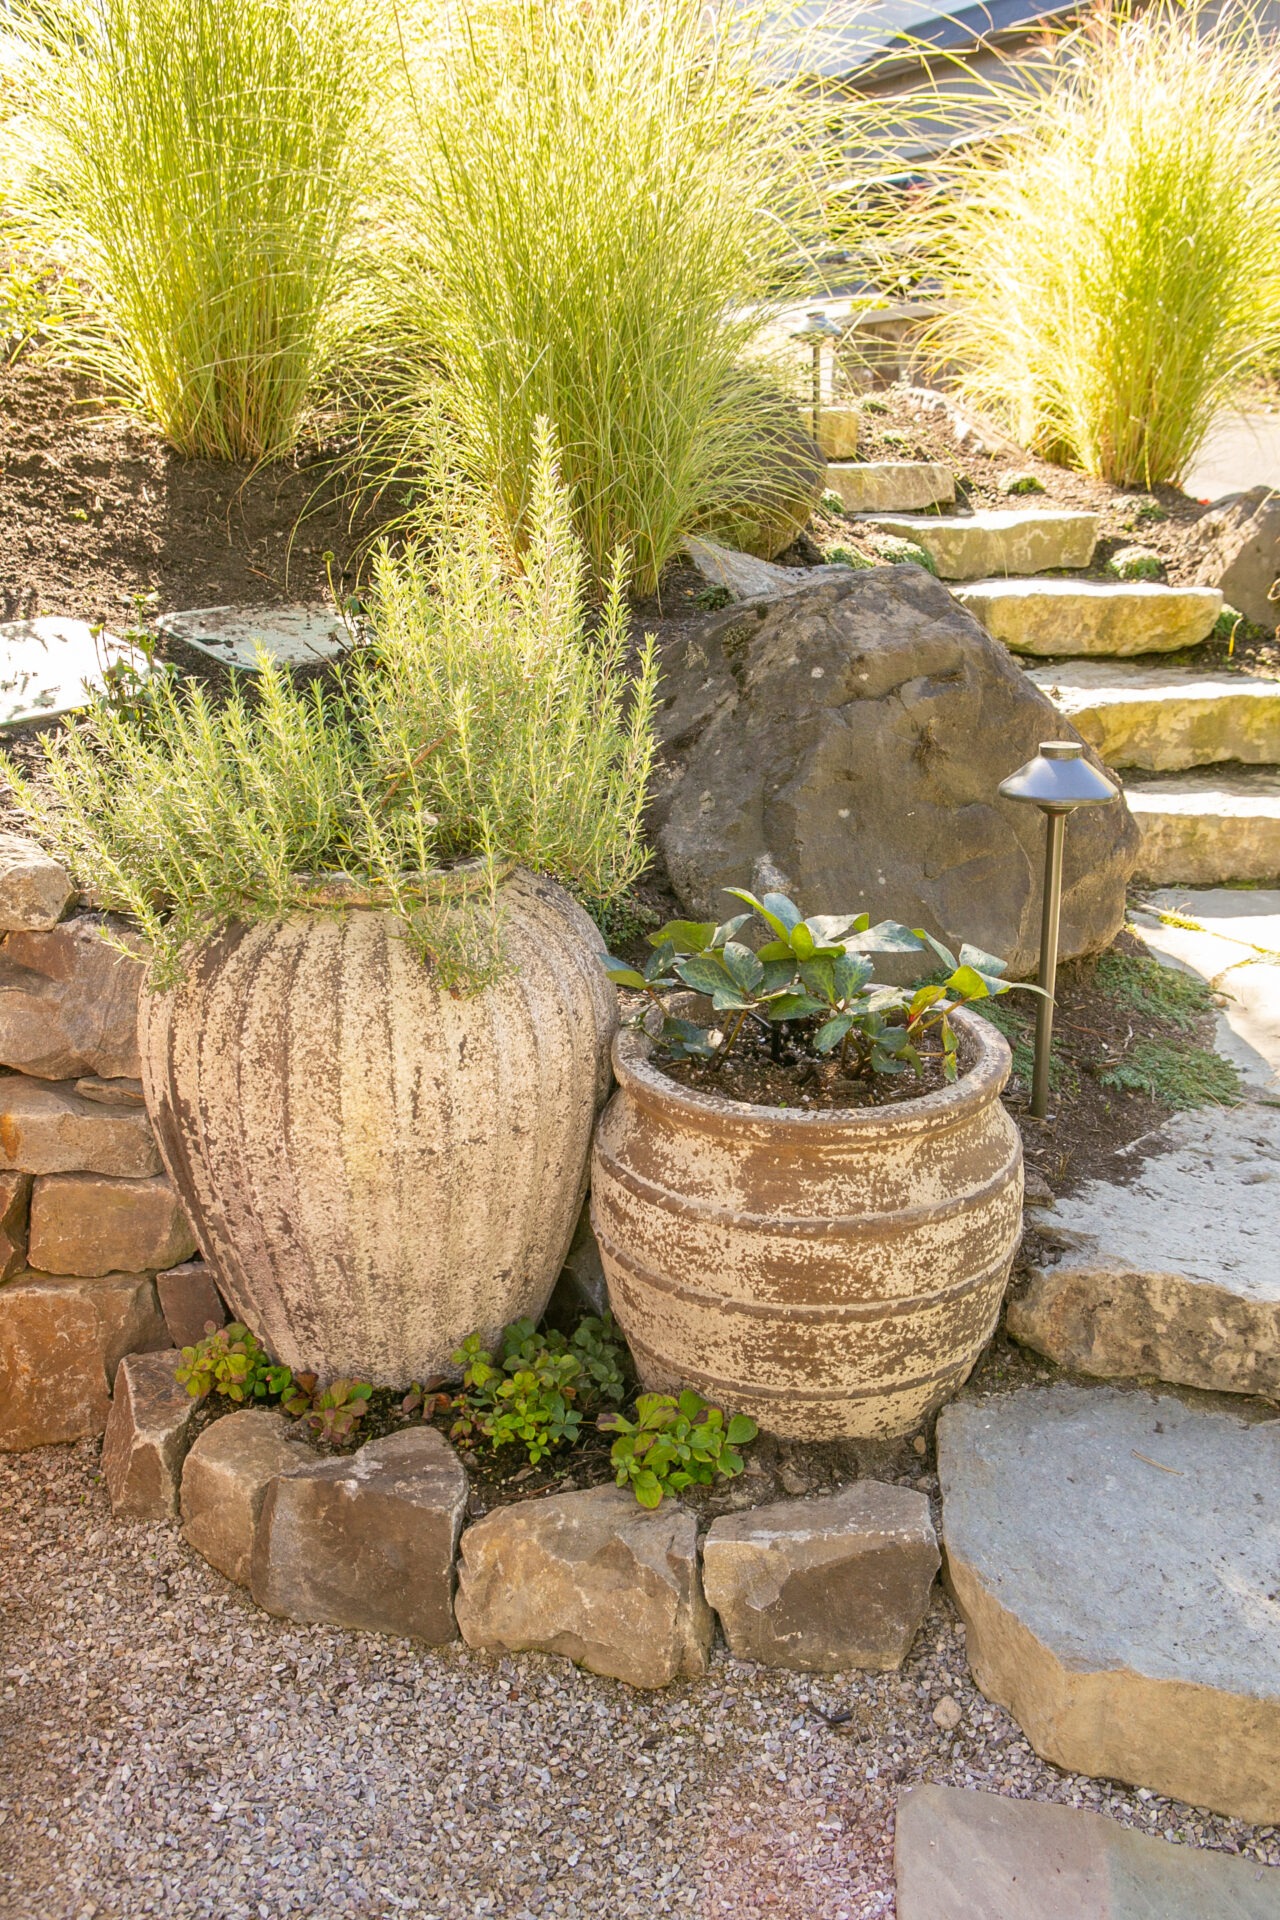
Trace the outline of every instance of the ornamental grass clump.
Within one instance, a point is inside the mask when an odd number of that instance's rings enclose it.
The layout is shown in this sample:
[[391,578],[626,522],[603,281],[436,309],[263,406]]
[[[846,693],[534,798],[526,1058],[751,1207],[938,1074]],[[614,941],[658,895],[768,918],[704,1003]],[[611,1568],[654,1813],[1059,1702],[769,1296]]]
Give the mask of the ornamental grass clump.
[[938,354],[961,369],[968,396],[1000,417],[1024,444],[1050,458],[1116,484],[1180,484],[1213,418],[1280,349],[1280,46],[1239,10],[1213,24],[1202,7],[1169,4],[1139,16],[1100,14],[1043,66],[997,83],[985,102],[1012,131],[990,144],[967,147],[947,173],[930,215],[915,204],[909,214],[950,299],[932,334]]
[[804,129],[818,109],[796,80],[762,86],[767,18],[750,6],[716,14],[689,0],[458,0],[409,63],[416,97],[403,156],[402,251],[378,287],[369,332],[385,367],[380,403],[365,420],[366,443],[405,473],[422,464],[442,431],[464,469],[493,495],[510,544],[519,551],[528,535],[530,466],[538,418],[551,418],[593,578],[602,582],[619,543],[632,553],[635,591],[648,594],[685,531],[714,522],[732,535],[784,513],[809,484],[796,476],[797,413],[756,354],[819,226],[816,147],[805,153]]
[[392,66],[378,10],[355,0],[44,0],[20,14],[16,35],[20,130],[31,161],[12,208],[28,248],[69,268],[63,319],[55,344],[59,354],[101,378],[125,403],[155,422],[180,454],[250,462],[282,454],[294,445],[309,401],[340,352],[360,211],[382,175],[376,109]]
[[539,436],[524,570],[512,578],[497,535],[482,517],[461,520],[429,562],[420,551],[377,554],[369,610],[374,639],[351,655],[332,683],[300,686],[263,654],[252,686],[217,705],[203,688],[157,674],[123,705],[101,700],[43,741],[44,767],[35,780],[7,761],[2,766],[40,839],[56,850],[100,905],[131,915],[154,948],[156,985],[182,977],[184,948],[229,921],[254,922],[313,907],[337,912],[343,899],[388,905],[402,916],[409,938],[447,986],[473,991],[510,971],[497,888],[512,863],[555,877],[596,912],[623,894],[647,862],[641,827],[653,751],[654,655],[650,640],[630,655],[621,558],[614,566],[603,611],[589,619],[583,558],[574,541],[545,426]]

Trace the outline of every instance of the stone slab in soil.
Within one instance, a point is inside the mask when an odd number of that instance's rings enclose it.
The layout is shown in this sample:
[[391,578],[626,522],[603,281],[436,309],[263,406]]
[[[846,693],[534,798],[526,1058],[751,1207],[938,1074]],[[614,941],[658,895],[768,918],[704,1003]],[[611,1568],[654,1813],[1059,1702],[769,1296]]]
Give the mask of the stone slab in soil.
[[210,1266],[201,1260],[191,1260],[157,1273],[156,1282],[161,1309],[175,1347],[193,1345],[227,1322],[228,1315]]
[[205,1428],[186,1455],[181,1482],[181,1512],[184,1535],[191,1547],[228,1579],[242,1586],[249,1585],[254,1537],[268,1487],[275,1478],[316,1463],[316,1455],[303,1441],[300,1427],[277,1410],[249,1408],[222,1416]]
[[197,1244],[178,1195],[164,1175],[134,1180],[117,1179],[95,1174],[56,1174],[37,1177],[31,1196],[29,1262],[37,1271],[92,1276],[113,1272],[168,1269],[192,1256]]
[[89,1173],[126,1178],[143,1178],[161,1172],[161,1162],[145,1109],[110,1105],[83,1097],[72,1082],[45,1082],[18,1075],[0,1077],[0,1165],[36,1174]]
[[855,514],[916,512],[955,501],[955,481],[951,469],[942,463],[915,461],[879,461],[875,462],[833,462],[827,466],[826,485],[838,494],[846,511]]
[[1206,1108],[1176,1115],[1129,1153],[1138,1170],[1124,1185],[1092,1180],[1039,1222],[1038,1240],[1047,1250],[1007,1305],[1009,1333],[1068,1369],[1102,1377],[1146,1376],[1209,1390],[1280,1397],[1280,1108],[1248,1100],[1231,1109]]
[[834,565],[811,568],[788,568],[700,537],[688,537],[684,545],[688,560],[709,586],[723,589],[735,601],[779,598],[805,590],[825,579],[846,576],[849,569]]
[[73,895],[74,889],[65,869],[34,841],[18,835],[0,832],[0,933],[49,930],[57,923]]
[[264,605],[260,606],[217,606],[162,615],[155,624],[158,631],[174,637],[232,669],[257,671],[261,650],[276,664],[290,667],[316,664],[348,651],[353,637],[342,618],[325,606]]
[[600,1487],[500,1508],[468,1528],[462,1537],[456,1606],[458,1627],[469,1646],[490,1652],[540,1651],[563,1655],[591,1671],[646,1689],[705,1672],[713,1625],[699,1579],[695,1517],[678,1503],[668,1502],[650,1513],[626,1489]]
[[1272,768],[1205,769],[1179,774],[1125,779],[1125,797],[1142,836],[1138,873],[1151,883],[1211,887],[1223,882],[1270,883],[1280,879],[1280,772]]
[[125,1356],[117,1370],[112,1403],[103,1438],[102,1469],[114,1513],[146,1521],[168,1519],[177,1513],[179,1487],[198,1403],[174,1377],[182,1355],[172,1350]]
[[[1280,1097],[1280,888],[1177,888],[1152,891],[1133,912],[1133,928],[1157,957],[1200,976],[1221,999],[1214,1046],[1237,1064],[1246,1085],[1267,1097]],[[1280,857],[1280,782],[1276,781],[1276,848]]]
[[703,1583],[708,1602],[718,1615],[731,1653],[766,1665],[830,1673],[852,1668],[887,1671],[903,1663],[927,1610],[940,1555],[925,1494],[862,1478],[833,1495],[819,1499],[783,1501],[714,1520],[703,1546]]
[[150,671],[141,652],[106,631],[95,634],[87,621],[50,616],[0,623],[0,729],[49,720],[85,706],[92,693],[102,692],[108,667],[126,660],[140,676]]
[[1026,509],[983,509],[968,515],[909,518],[886,515],[867,515],[867,525],[924,547],[943,579],[974,580],[1007,574],[1033,574],[1056,568],[1084,568],[1090,564],[1097,535],[1098,516],[1091,512],[1069,509],[1030,508]]
[[911,1788],[898,1796],[895,1825],[896,1920],[1280,1920],[1280,1871],[1225,1853],[1170,1844],[1081,1809],[931,1784]]
[[98,916],[81,913],[48,931],[10,933],[0,940],[0,1065],[55,1082],[82,1076],[139,1079],[141,1069],[137,1038],[138,997],[146,965],[103,939],[104,926],[139,944],[120,922],[105,921]]
[[0,1287],[0,1450],[11,1451],[83,1438],[103,1431],[110,1408],[112,1387],[121,1358],[128,1353],[166,1349],[170,1344],[150,1275],[117,1273],[98,1278],[62,1277],[26,1272]]
[[1029,676],[1109,765],[1157,773],[1177,772],[1220,762],[1272,765],[1280,760],[1280,682],[1238,673],[1200,671],[1096,660],[1032,669]]
[[1010,1711],[1039,1755],[1070,1771],[1118,1779],[1205,1808],[1267,1825],[1280,1820],[1280,1421],[1251,1422],[1143,1391],[1056,1386],[955,1403],[938,1418],[937,1441],[947,1579],[966,1625],[968,1662],[983,1693]]
[[454,1556],[468,1494],[466,1471],[447,1441],[433,1427],[421,1426],[367,1442],[355,1455],[315,1462],[270,1481],[255,1536],[250,1577],[252,1597],[269,1612],[293,1620],[357,1628],[442,1644],[457,1637],[452,1607]]
[[1047,656],[1127,656],[1171,651],[1200,643],[1210,633],[1223,603],[1217,589],[1136,583],[1120,584],[1054,578],[984,580],[956,587],[955,596],[995,638],[1017,653]]

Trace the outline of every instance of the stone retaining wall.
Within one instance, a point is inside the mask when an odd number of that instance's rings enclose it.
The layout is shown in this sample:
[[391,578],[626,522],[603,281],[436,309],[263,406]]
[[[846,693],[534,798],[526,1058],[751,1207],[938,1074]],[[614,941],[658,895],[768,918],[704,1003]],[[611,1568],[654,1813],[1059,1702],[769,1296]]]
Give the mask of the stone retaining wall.
[[[31,842],[0,834],[0,1451],[73,1440],[104,1430],[117,1367],[125,1354],[169,1348],[175,1343],[156,1287],[156,1275],[189,1260],[197,1245],[184,1211],[164,1172],[143,1103],[136,1027],[144,963],[106,942],[107,917],[80,910],[66,872]],[[180,1308],[183,1286],[169,1288]]]

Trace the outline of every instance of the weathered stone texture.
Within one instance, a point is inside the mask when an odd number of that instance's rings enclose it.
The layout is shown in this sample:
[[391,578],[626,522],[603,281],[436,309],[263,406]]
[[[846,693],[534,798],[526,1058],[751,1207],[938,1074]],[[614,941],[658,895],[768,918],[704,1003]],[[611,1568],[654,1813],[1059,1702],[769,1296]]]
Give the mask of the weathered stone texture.
[[1033,669],[1028,675],[1109,766],[1155,772],[1175,772],[1227,761],[1269,765],[1280,761],[1280,684],[1260,676],[1147,666],[1130,662],[1093,660]]
[[826,566],[810,569],[782,566],[703,538],[690,536],[685,543],[686,555],[695,569],[711,586],[721,588],[734,600],[747,600],[777,598],[810,589],[824,579],[835,578],[847,570],[836,566]]
[[197,1245],[179,1198],[165,1176],[123,1181],[93,1174],[57,1174],[37,1177],[31,1197],[29,1262],[38,1271],[93,1276],[119,1270],[168,1269],[193,1255]]
[[442,1644],[456,1637],[452,1605],[454,1555],[468,1492],[466,1473],[453,1450],[436,1430],[424,1425],[367,1443],[353,1456],[321,1461],[269,1482],[255,1538],[250,1575],[252,1596],[268,1611],[281,1617],[358,1628]]
[[303,1443],[299,1427],[278,1410],[246,1409],[218,1418],[202,1432],[186,1456],[181,1485],[181,1510],[184,1535],[195,1551],[233,1582],[248,1587],[255,1532],[267,1490],[273,1479],[316,1463],[315,1453]]
[[[700,918],[723,918],[726,886],[779,887],[813,913],[860,908],[971,941],[1006,958],[1015,974],[1033,971],[1038,950],[1044,827],[1036,810],[997,798],[999,781],[1046,740],[1074,733],[1009,655],[923,570],[902,566],[856,572],[768,607],[711,615],[666,651],[658,723],[665,763],[653,806],[658,843],[682,907]],[[1122,802],[1078,813],[1066,841],[1063,956],[1105,948],[1123,923],[1125,887],[1137,856],[1139,835]]]
[[827,1498],[783,1502],[714,1520],[703,1547],[703,1576],[706,1599],[719,1616],[731,1653],[765,1664],[821,1673],[856,1668],[883,1671],[899,1666],[909,1650],[926,1611],[940,1557],[926,1497],[920,1492],[862,1479]]
[[118,1273],[91,1279],[23,1273],[0,1288],[0,1450],[15,1451],[39,1445],[74,1440],[103,1431],[108,1416],[112,1383],[123,1355],[169,1347],[169,1337],[158,1309],[154,1285],[149,1275]]
[[50,1083],[16,1075],[0,1076],[0,1165],[36,1174],[91,1173],[127,1178],[143,1178],[160,1172],[161,1162],[144,1109],[128,1106],[111,1106],[83,1097],[70,1082]]
[[1198,644],[1209,635],[1223,603],[1217,589],[1056,579],[985,580],[955,588],[955,597],[997,639],[1017,653],[1046,656],[1126,656],[1171,651]]
[[1044,1254],[1009,1303],[1007,1321],[1012,1336],[1072,1370],[1102,1377],[1149,1375],[1202,1389],[1280,1397],[1280,1109],[1249,1101],[1235,1108],[1179,1114],[1140,1143],[1143,1152],[1133,1178],[1121,1185],[1097,1180],[1057,1204],[1053,1217],[1038,1225]]
[[1213,886],[1223,881],[1273,882],[1280,873],[1280,775],[1268,768],[1214,769],[1125,781],[1126,797],[1142,837],[1137,871],[1144,879],[1163,885]]
[[174,1377],[182,1356],[173,1350],[126,1355],[117,1370],[113,1397],[103,1439],[102,1469],[114,1513],[148,1521],[169,1518],[177,1512],[179,1485],[197,1403]]
[[855,514],[913,512],[951,503],[955,496],[955,481],[951,470],[946,464],[917,461],[829,463],[826,475],[826,485],[838,494],[847,512]]
[[10,1171],[0,1174],[0,1282],[7,1280],[27,1266],[28,1220],[32,1178],[28,1173]]
[[45,931],[56,925],[72,896],[74,889],[65,869],[32,840],[8,833],[0,833],[0,934],[15,931]]
[[698,1574],[696,1528],[693,1513],[668,1502],[652,1513],[640,1507],[629,1491],[603,1487],[503,1508],[480,1520],[463,1534],[456,1610],[460,1632],[470,1646],[493,1652],[537,1650],[564,1655],[589,1670],[650,1689],[705,1672],[712,1626]]
[[968,515],[911,518],[882,514],[868,515],[868,523],[882,532],[920,544],[930,556],[938,572],[944,579],[976,580],[989,575],[1032,574],[1059,568],[1084,568],[1090,564],[1097,535],[1097,514],[1083,511],[1029,508],[1025,509],[983,509]]
[[1226,496],[1214,502],[1196,525],[1190,546],[1200,578],[1220,588],[1227,603],[1254,623],[1270,630],[1280,624],[1280,493],[1265,486],[1244,493]]
[[947,1578],[967,1627],[966,1651],[977,1683],[988,1697],[1009,1709],[1041,1756],[1072,1772],[1115,1778],[1247,1821],[1272,1825],[1280,1816],[1280,1421],[1252,1423],[1141,1392],[1059,1386],[955,1403],[940,1415],[937,1434]]
[[898,1796],[895,1826],[897,1920],[1276,1920],[1280,1914],[1280,1873],[1252,1859],[1158,1839],[1083,1809],[936,1785],[913,1786]]
[[156,1280],[161,1309],[175,1346],[180,1347],[197,1344],[209,1332],[211,1323],[214,1330],[226,1324],[228,1316],[211,1269],[205,1262],[195,1259],[158,1273]]
[[77,914],[47,932],[14,932],[0,940],[0,1064],[56,1082],[82,1075],[138,1078],[141,1072],[137,1040],[137,1007],[145,964],[104,941],[102,917]]

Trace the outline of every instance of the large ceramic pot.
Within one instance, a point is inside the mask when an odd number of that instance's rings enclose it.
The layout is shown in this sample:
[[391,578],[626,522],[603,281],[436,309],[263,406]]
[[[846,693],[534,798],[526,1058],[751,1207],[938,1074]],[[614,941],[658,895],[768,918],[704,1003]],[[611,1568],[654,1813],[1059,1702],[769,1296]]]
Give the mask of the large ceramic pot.
[[630,1344],[643,1383],[654,1390],[690,1385],[718,1404],[752,1415],[765,1430],[790,1439],[889,1438],[909,1432],[965,1379],[994,1326],[1020,1233],[1023,1179],[1020,1135],[998,1098],[1012,1066],[1008,1044],[988,1022],[962,1011],[954,1015],[963,1067],[958,1081],[945,1089],[881,1108],[806,1112],[744,1104],[677,1084],[651,1064],[649,1040],[626,1030],[613,1043],[618,1088],[597,1129],[592,1172],[592,1214],[613,1310]]
[[516,1316],[541,1314],[563,1261],[583,1199],[592,1127],[610,1086],[609,1043],[616,1026],[616,996],[597,958],[601,939],[587,915],[555,884],[517,871],[501,888],[517,973],[473,998],[441,992],[383,910],[353,910],[225,929],[192,957],[186,982],[172,992],[142,995],[140,1027],[145,1094],[162,1155],[233,1308],[281,1362],[397,1386],[448,1370],[451,1353],[472,1330],[490,1338]]

